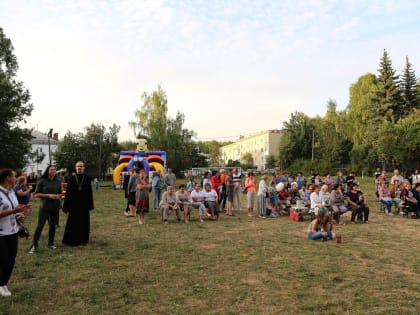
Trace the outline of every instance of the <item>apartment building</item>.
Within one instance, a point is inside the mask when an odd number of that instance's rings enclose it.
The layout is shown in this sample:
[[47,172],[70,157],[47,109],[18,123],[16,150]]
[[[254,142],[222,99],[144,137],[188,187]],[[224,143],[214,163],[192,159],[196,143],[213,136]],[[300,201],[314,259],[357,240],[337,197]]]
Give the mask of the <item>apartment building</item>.
[[273,155],[278,157],[279,151],[279,146],[282,134],[281,130],[266,130],[253,135],[239,139],[237,142],[224,146],[220,148],[222,158],[225,164],[227,164],[229,160],[240,160],[245,153],[251,153],[254,161],[254,164],[259,171],[265,169],[266,160],[269,155]]

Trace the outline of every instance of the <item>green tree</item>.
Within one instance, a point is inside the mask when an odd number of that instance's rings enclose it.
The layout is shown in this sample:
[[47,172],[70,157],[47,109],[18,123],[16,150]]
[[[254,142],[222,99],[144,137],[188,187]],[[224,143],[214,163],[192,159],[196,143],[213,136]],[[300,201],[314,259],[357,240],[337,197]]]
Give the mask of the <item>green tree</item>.
[[276,167],[277,167],[278,163],[278,161],[275,155],[271,154],[267,157],[265,167],[267,169],[272,169]]
[[347,107],[346,115],[343,117],[340,129],[353,144],[352,148],[350,152],[350,158],[353,165],[365,165],[376,159],[376,145],[378,138],[377,129],[382,123],[385,117],[380,115],[379,108],[375,100],[378,89],[377,77],[369,72],[359,78],[357,82],[351,85],[350,90],[350,101]]
[[69,131],[67,133],[59,144],[54,156],[55,161],[60,168],[65,168],[71,172],[74,168],[74,164],[79,160],[85,161],[86,167],[86,171],[88,174],[104,178],[110,168],[112,168],[117,164],[116,155],[121,149],[117,137],[120,127],[115,124],[107,129],[100,124],[92,124],[85,128],[85,134],[81,133],[73,134]]
[[68,131],[58,145],[57,149],[53,155],[57,165],[60,168],[65,168],[70,172],[74,171],[74,166],[77,161],[83,159],[87,164],[86,156],[83,156],[84,145],[83,134],[81,133],[72,133]]
[[135,110],[135,115],[138,121],[132,121],[129,123],[131,127],[147,137],[149,139],[148,144],[149,149],[163,150],[166,145],[167,121],[167,98],[166,93],[159,85],[157,90],[149,94],[148,95],[145,91],[142,96],[143,104],[140,110]]
[[96,124],[92,123],[91,125],[85,128],[85,134],[83,138],[83,142],[86,166],[90,173],[94,174],[100,178],[104,178],[107,173],[109,168],[116,166],[117,162],[115,154],[119,152],[121,148],[118,143],[118,134],[120,127],[115,124],[107,129],[101,124]]
[[192,149],[189,154],[186,155],[186,158],[189,159],[188,167],[184,169],[190,168],[203,167],[207,167],[208,165],[207,157],[201,152],[197,144],[192,148]]
[[15,169],[22,169],[28,159],[28,153],[30,153],[31,130],[19,127],[17,123],[26,122],[26,117],[30,116],[34,106],[30,102],[30,92],[22,85],[24,84],[16,79],[18,68],[17,58],[13,53],[14,49],[11,40],[6,37],[0,26],[0,140],[2,153],[0,156],[0,167],[9,167]]
[[400,120],[395,124],[388,122],[384,122],[379,131],[378,151],[382,160],[394,164],[402,164],[407,169],[416,169],[420,163],[420,114],[420,110],[414,109],[410,115]]
[[139,130],[140,133],[148,138],[148,149],[163,150],[167,152],[167,165],[171,166],[175,172],[179,173],[184,170],[191,167],[190,159],[184,157],[192,152],[195,146],[192,140],[194,133],[187,129],[183,128],[184,120],[184,115],[178,112],[175,118],[167,117],[168,103],[166,92],[158,85],[158,89],[149,94],[145,92],[142,96],[143,102],[141,109],[136,111],[135,115],[138,121],[131,121],[130,126],[135,130]]
[[314,146],[315,151],[314,158],[318,160],[323,160],[327,162],[330,167],[339,167],[349,162],[349,153],[352,147],[352,144],[341,127],[345,122],[341,113],[336,111],[337,103],[330,98],[327,103],[327,112],[324,118],[318,117],[314,118],[315,132],[315,141]]
[[221,146],[220,143],[215,140],[208,142],[209,155],[210,157],[210,166],[213,167],[219,167],[223,165],[223,161],[220,149]]
[[191,160],[187,158],[187,155],[195,149],[195,145],[192,140],[193,132],[187,129],[183,128],[184,120],[184,115],[179,112],[178,111],[175,119],[167,119],[166,143],[163,147],[167,152],[167,164],[171,166],[175,170],[179,173],[184,170],[192,168]]
[[121,141],[123,142],[119,142],[119,146],[121,147],[121,150],[135,150],[137,145],[138,144],[134,141]]
[[396,72],[392,66],[392,62],[386,50],[384,49],[383,55],[380,61],[380,66],[378,70],[379,74],[377,79],[378,89],[376,95],[375,101],[377,108],[380,117],[384,117],[386,120],[395,122],[396,121],[403,116],[403,110],[401,96],[401,92],[398,84],[399,76],[395,74]]
[[312,155],[312,144],[313,136],[315,135],[314,130],[315,127],[313,121],[308,116],[301,112],[296,112],[291,114],[289,121],[284,123],[283,135],[279,147],[279,162],[282,167],[287,168],[295,159],[311,159]]
[[335,100],[331,99],[330,98],[327,102],[327,111],[325,116],[325,120],[333,124],[335,124],[338,118],[337,108],[337,104]]
[[407,116],[413,109],[420,109],[420,94],[417,88],[417,80],[415,72],[412,68],[412,65],[409,60],[408,56],[406,56],[406,61],[405,68],[401,77],[400,85],[402,93],[401,92],[403,104],[402,105],[403,117]]
[[239,160],[235,160],[229,159],[226,166],[229,167],[241,167],[241,164]]
[[254,160],[252,154],[249,152],[245,152],[241,157],[241,167],[244,169],[250,169],[254,168]]

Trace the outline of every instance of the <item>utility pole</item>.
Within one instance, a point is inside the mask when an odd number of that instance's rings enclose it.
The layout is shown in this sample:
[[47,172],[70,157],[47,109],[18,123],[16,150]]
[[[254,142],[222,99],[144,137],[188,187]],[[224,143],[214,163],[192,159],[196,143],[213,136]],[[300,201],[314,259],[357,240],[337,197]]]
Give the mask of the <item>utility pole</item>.
[[51,128],[48,133],[47,135],[48,139],[48,143],[49,159],[49,165],[53,164],[50,162],[52,162],[51,159],[51,151],[50,140],[52,137],[53,129]]
[[100,125],[99,142],[99,153],[98,170],[98,181],[101,177],[101,163],[102,147],[102,138],[103,136],[102,125]]
[[314,129],[313,127],[312,134],[312,162],[314,159],[314,152],[315,136]]

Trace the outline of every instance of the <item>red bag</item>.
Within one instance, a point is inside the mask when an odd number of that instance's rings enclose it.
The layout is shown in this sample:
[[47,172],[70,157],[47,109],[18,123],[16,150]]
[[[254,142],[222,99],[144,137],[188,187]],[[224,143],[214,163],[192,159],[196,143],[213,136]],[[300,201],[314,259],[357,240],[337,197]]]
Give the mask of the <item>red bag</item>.
[[295,211],[292,211],[291,209],[289,216],[289,217],[291,221],[295,221]]

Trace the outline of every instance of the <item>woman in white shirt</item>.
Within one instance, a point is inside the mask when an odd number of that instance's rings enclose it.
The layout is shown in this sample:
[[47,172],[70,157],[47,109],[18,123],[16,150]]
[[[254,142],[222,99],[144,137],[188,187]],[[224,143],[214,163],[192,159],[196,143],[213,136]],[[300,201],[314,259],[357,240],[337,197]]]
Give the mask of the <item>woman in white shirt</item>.
[[266,197],[268,190],[268,186],[266,181],[267,179],[267,175],[263,175],[259,183],[258,190],[258,213],[259,217],[264,218],[266,217]]
[[[0,172],[0,254],[0,295],[5,297],[12,296],[7,286],[9,280],[15,264],[15,259],[17,254],[18,240],[18,233],[19,227],[17,221],[23,222],[25,215],[30,209],[28,204],[19,204],[13,188],[16,183],[16,173],[11,169],[1,169]],[[19,213],[19,217],[17,219],[15,215]]]
[[204,188],[204,204],[210,211],[210,212],[214,219],[218,220],[219,216],[218,193],[213,189],[212,190],[211,184],[207,183],[206,183]]

